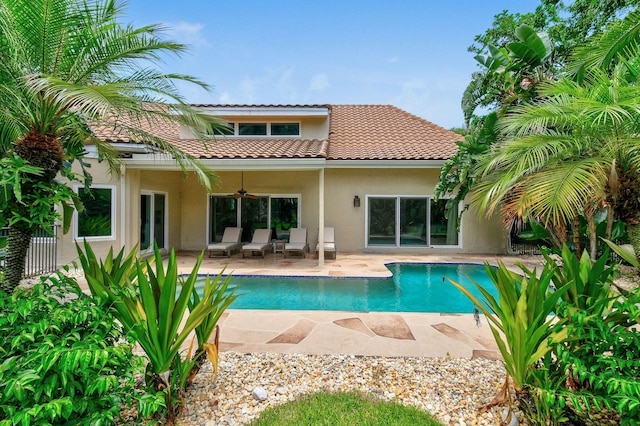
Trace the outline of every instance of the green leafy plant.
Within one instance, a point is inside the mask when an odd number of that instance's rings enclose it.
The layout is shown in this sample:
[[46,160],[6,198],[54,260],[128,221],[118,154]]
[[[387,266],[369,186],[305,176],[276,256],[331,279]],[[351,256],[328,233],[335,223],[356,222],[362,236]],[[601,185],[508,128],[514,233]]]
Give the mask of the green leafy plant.
[[[556,268],[552,281],[556,289],[567,288],[567,291],[562,294],[563,301],[576,309],[588,310],[593,314],[605,314],[611,311],[611,304],[615,295],[612,289],[611,284],[616,273],[616,267],[607,265],[609,257],[608,251],[593,263],[585,249],[580,258],[565,245],[562,250],[562,268]],[[548,265],[556,265],[556,261],[547,254],[543,254]],[[598,312],[594,311],[597,306]]]
[[[584,411],[600,411],[604,408],[616,411],[620,416],[622,422],[627,424],[640,416],[640,361],[635,353],[640,344],[640,333],[637,328],[640,323],[640,314],[638,289],[620,292],[613,291],[611,287],[616,271],[615,266],[607,266],[608,252],[595,261],[591,261],[584,252],[580,259],[565,246],[562,253],[563,267],[557,271],[553,281],[557,287],[570,287],[556,311],[558,317],[566,319],[555,326],[567,329],[570,338],[554,347],[554,357],[559,371],[568,373],[568,388],[558,390],[556,397],[561,396],[557,401],[571,401],[571,410],[579,414]],[[547,256],[547,263],[555,265],[555,261]]]
[[[214,372],[218,371],[217,370],[219,328],[217,324],[224,311],[239,297],[235,293],[235,289],[229,290],[229,285],[232,279],[231,275],[223,276],[224,269],[213,280],[208,276],[204,277],[203,294],[211,294],[214,296],[209,301],[214,308],[209,314],[204,317],[202,321],[194,330],[197,338],[198,346],[194,359],[200,361],[206,353],[212,363]],[[202,301],[198,289],[192,288],[192,297],[189,301],[189,309],[194,310]],[[214,333],[214,341],[211,343],[211,337]]]
[[[604,408],[615,411],[619,414],[621,424],[632,425],[640,416],[640,360],[637,355],[637,349],[640,345],[640,332],[638,328],[640,321],[640,296],[637,289],[625,296],[621,295],[615,299],[608,315],[595,314],[589,309],[581,310],[571,309],[571,320],[566,326],[572,338],[562,345],[557,345],[555,351],[559,365],[566,371],[571,372],[571,392],[565,395],[578,413],[600,411]],[[593,311],[598,312],[603,310],[597,306]]]
[[209,341],[209,336],[221,314],[235,297],[232,293],[225,293],[228,282],[206,280],[202,296],[194,296],[195,286],[204,252],[200,254],[192,271],[185,280],[179,277],[175,252],[171,250],[165,268],[160,250],[155,245],[153,256],[144,260],[136,258],[137,247],[125,257],[123,248],[114,258],[111,250],[104,262],[99,261],[89,245],[85,241],[85,252],[77,245],[80,258],[91,293],[102,303],[109,303],[115,316],[144,351],[149,361],[146,375],[147,385],[155,390],[164,392],[168,421],[171,425],[180,407],[180,396],[193,369],[198,363],[193,361],[190,350],[186,360],[182,359],[179,351],[194,330],[203,342]]
[[506,369],[513,380],[517,391],[522,391],[526,386],[531,367],[549,351],[551,342],[560,342],[566,338],[566,332],[552,332],[552,315],[558,300],[569,288],[562,288],[552,293],[549,286],[557,269],[546,265],[539,275],[535,269],[532,271],[519,264],[525,276],[509,270],[502,262],[495,268],[487,264],[486,271],[498,291],[499,299],[497,300],[477,282],[472,281],[484,297],[480,301],[463,286],[449,279],[448,280],[468,297],[486,316],[504,360]]
[[448,280],[469,298],[486,316],[504,361],[505,368],[508,374],[502,392],[486,408],[510,401],[508,393],[508,379],[512,377],[518,400],[522,405],[527,403],[534,367],[550,350],[553,344],[564,341],[567,336],[567,329],[556,329],[552,327],[553,319],[550,315],[554,312],[558,301],[569,288],[565,287],[552,292],[550,285],[556,272],[556,267],[546,264],[540,273],[520,265],[524,276],[509,270],[502,262],[495,268],[486,263],[486,271],[498,291],[498,301],[484,288],[476,282],[472,281],[482,295],[482,300],[478,299],[463,286],[449,279]]
[[31,289],[20,288],[10,296],[0,294],[0,351],[3,360],[0,369],[0,426],[39,424],[89,424],[100,425],[113,424],[124,405],[131,405],[136,399],[139,405],[152,410],[163,402],[152,395],[135,390],[134,375],[143,369],[142,358],[132,355],[132,345],[123,341],[122,327],[106,310],[94,304],[90,297],[84,295],[74,280],[60,273],[56,276],[44,279]]

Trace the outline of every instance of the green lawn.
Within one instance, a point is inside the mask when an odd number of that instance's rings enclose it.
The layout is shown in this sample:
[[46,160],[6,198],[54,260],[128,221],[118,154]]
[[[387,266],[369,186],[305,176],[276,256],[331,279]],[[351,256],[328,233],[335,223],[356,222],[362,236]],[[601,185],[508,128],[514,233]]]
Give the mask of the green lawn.
[[398,403],[381,401],[369,396],[355,392],[340,392],[336,393],[318,392],[294,401],[266,409],[259,418],[248,424],[252,426],[290,426],[294,425],[317,426],[351,426],[355,425],[376,426],[412,426],[416,425],[435,426],[442,426],[429,414],[414,407],[404,406]]

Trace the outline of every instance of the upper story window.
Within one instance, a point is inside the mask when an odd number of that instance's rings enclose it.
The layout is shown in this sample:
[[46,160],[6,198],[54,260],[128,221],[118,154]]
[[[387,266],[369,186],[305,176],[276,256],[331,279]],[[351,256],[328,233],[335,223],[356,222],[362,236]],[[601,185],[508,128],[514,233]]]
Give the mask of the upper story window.
[[225,126],[221,127],[217,127],[213,129],[213,134],[217,136],[222,135],[234,135],[235,131],[235,123],[231,122],[227,122]]
[[243,136],[300,136],[300,122],[237,122],[239,123],[229,122],[226,128],[221,131],[217,130],[214,135]]
[[271,123],[271,135],[276,136],[300,136],[300,123]]
[[249,135],[254,136],[267,136],[267,123],[238,123],[238,135],[247,136]]

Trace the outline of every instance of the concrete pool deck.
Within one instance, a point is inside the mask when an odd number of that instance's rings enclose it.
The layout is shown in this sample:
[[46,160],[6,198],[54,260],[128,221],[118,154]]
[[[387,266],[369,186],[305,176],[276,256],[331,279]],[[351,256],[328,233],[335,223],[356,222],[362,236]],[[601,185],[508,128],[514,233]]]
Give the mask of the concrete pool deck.
[[[323,311],[277,311],[228,309],[220,320],[220,351],[320,354],[343,354],[394,357],[424,356],[429,357],[500,358],[499,353],[486,319],[481,315],[479,328],[472,314],[400,313]],[[399,255],[364,253],[338,253],[337,259],[326,259],[324,266],[319,267],[317,259],[309,254],[304,258],[287,258],[279,254],[269,254],[264,258],[243,258],[240,253],[227,258],[204,258],[199,274],[216,274],[224,269],[226,273],[241,275],[332,276],[383,277],[392,275],[385,265],[394,262],[431,262],[495,264],[499,261],[514,269],[516,261],[532,267],[540,265],[537,259],[524,257],[455,255]],[[199,252],[178,252],[178,261],[181,273],[189,273],[192,269]]]

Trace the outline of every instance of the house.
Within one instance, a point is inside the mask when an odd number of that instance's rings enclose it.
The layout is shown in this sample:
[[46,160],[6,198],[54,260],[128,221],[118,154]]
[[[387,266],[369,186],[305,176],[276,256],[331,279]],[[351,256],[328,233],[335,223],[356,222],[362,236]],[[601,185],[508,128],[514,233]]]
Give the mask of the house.
[[220,240],[226,226],[243,227],[242,241],[250,241],[253,229],[273,228],[273,239],[286,239],[291,227],[307,227],[311,248],[323,236],[321,231],[326,226],[334,227],[338,252],[474,253],[506,253],[506,236],[498,220],[483,220],[473,210],[466,213],[458,227],[456,219],[460,207],[445,199],[436,201],[433,196],[441,165],[456,152],[459,135],[391,105],[196,105],[203,111],[226,120],[230,130],[205,146],[186,129],[175,127],[153,129],[174,145],[198,158],[219,176],[219,184],[209,195],[192,172],[183,173],[172,158],[163,152],[154,152],[126,137],[101,133],[123,156],[120,177],[109,175],[106,165],[91,159],[93,180],[89,199],[84,194],[86,211],[75,217],[70,233],[60,239],[58,258],[62,265],[76,259],[74,240],[87,238],[98,254],[104,254],[112,246],[130,248],[137,244],[146,250],[155,240],[162,249],[201,250],[209,243]]

